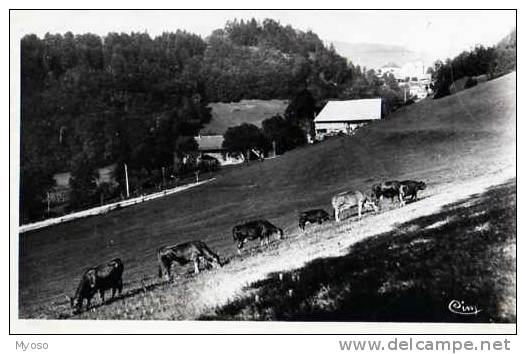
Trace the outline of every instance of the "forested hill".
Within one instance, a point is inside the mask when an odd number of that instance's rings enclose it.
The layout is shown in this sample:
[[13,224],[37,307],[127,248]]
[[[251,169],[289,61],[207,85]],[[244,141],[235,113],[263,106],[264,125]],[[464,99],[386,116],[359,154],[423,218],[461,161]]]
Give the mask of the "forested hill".
[[182,31],[164,33],[153,38],[146,33],[110,33],[102,37],[92,34],[46,34],[42,39],[29,33],[21,40],[21,217],[31,214],[30,209],[42,210],[42,198],[53,184],[52,173],[72,171],[72,186],[80,191],[78,202],[86,201],[94,187],[94,168],[109,163],[127,163],[132,178],[136,175],[147,176],[159,172],[162,167],[173,166],[173,151],[182,154],[196,148],[195,141],[184,137],[192,136],[211,118],[207,103],[236,101],[242,99],[291,99],[297,93],[307,89],[317,101],[332,97],[347,99],[382,95],[385,102],[396,97],[396,85],[384,87],[374,73],[366,73],[350,64],[331,47],[326,47],[315,33],[299,31],[268,19],[263,21],[232,21],[206,38]]
[[274,20],[268,19],[260,23],[253,19],[247,22],[239,21],[228,22],[224,29],[215,30],[208,39],[208,47],[205,52],[203,64],[203,80],[206,84],[207,97],[213,101],[228,101],[249,98],[269,99],[274,98],[289,98],[301,88],[309,88],[316,98],[336,96],[341,88],[337,86],[348,82],[351,75],[346,59],[337,54],[333,47],[326,47],[315,33],[298,31],[289,26],[283,26]]

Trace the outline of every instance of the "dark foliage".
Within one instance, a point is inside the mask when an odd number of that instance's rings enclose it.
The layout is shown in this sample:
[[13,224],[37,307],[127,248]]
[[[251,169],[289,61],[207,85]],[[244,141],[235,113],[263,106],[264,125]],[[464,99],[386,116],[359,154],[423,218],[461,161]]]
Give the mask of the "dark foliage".
[[[444,62],[440,61],[435,62],[434,68],[431,70],[433,77],[435,93],[435,98],[440,98],[450,94],[450,87],[453,82],[464,77],[473,77],[481,75],[487,75],[490,79],[504,75],[516,69],[516,28],[510,34],[495,46],[491,47],[477,46],[469,51],[465,51],[452,59],[448,59]],[[473,82],[470,82],[468,87],[472,87]]]
[[306,136],[304,131],[300,126],[278,115],[267,119],[262,122],[262,127],[263,133],[267,140],[275,145],[276,151],[277,154],[281,154],[297,147],[303,145],[307,142]]
[[238,126],[229,128],[224,135],[223,147],[231,153],[244,156],[246,162],[249,160],[251,155],[249,151],[253,149],[257,151],[267,151],[269,148],[269,143],[261,130],[256,125],[244,123]]
[[[147,33],[116,34],[111,32],[104,38],[91,34],[75,35],[69,32],[63,35],[47,34],[41,39],[34,35],[27,35],[21,41],[21,208],[21,220],[33,217],[42,209],[41,197],[53,185],[49,178],[54,173],[74,169],[73,161],[79,157],[92,167],[125,160],[131,172],[143,169],[151,171],[173,164],[173,155],[177,138],[186,135],[192,136],[210,117],[200,75],[200,65],[207,45],[199,36],[179,31],[151,38]],[[75,207],[85,203],[75,199]],[[81,197],[84,191],[72,196]],[[84,179],[78,175],[76,181]]]
[[71,209],[79,209],[93,204],[95,200],[96,194],[98,173],[96,171],[95,167],[86,154],[80,154],[74,159],[72,172],[70,180],[71,191],[70,196],[70,201],[69,205]]

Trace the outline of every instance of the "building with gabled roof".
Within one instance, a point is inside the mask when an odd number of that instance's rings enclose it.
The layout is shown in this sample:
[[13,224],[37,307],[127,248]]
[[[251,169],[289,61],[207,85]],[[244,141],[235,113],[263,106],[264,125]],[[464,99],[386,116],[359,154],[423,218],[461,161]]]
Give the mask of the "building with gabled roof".
[[224,139],[223,135],[199,135],[194,137],[195,140],[198,145],[198,150],[200,158],[205,155],[213,157],[217,159],[221,165],[225,165],[236,164],[244,162],[243,156],[234,156],[227,152],[223,147],[223,143]]
[[329,101],[315,118],[314,120],[316,136],[317,140],[322,140],[326,137],[342,133],[350,135],[357,128],[372,121],[380,120],[382,111],[381,107],[382,103],[381,98],[374,98],[372,99],[364,99],[340,101]]

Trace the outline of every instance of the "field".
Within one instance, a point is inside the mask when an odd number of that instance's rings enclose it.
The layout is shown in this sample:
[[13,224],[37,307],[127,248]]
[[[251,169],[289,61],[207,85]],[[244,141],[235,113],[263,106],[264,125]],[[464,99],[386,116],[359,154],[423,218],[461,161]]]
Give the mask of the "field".
[[261,127],[262,121],[275,115],[283,115],[288,104],[287,100],[259,100],[253,99],[251,100],[242,100],[238,102],[224,103],[212,103],[208,106],[213,110],[211,111],[212,117],[211,122],[201,129],[201,134],[218,134],[222,135],[230,127],[239,125],[243,123],[249,123]]
[[[73,318],[110,319],[193,319],[197,318],[276,319],[311,319],[329,319],[344,311],[353,311],[345,320],[372,320],[401,318],[394,309],[405,305],[401,296],[385,307],[378,306],[383,294],[398,293],[408,299],[430,298],[415,305],[436,307],[439,302],[453,300],[455,296],[465,296],[466,302],[476,295],[487,313],[474,319],[481,321],[514,321],[515,229],[515,73],[438,100],[425,100],[397,111],[386,120],[365,127],[352,137],[335,138],[289,152],[282,156],[226,172],[207,185],[175,195],[114,212],[20,235],[19,250],[19,318],[72,318],[65,296],[73,292],[84,268],[118,256],[125,262],[125,294],[113,302],[101,305],[96,300],[94,309]],[[381,214],[368,213],[360,222],[353,216],[339,224],[331,222],[300,232],[297,225],[297,211],[320,206],[329,211],[331,195],[347,189],[369,190],[372,183],[382,179],[422,179],[429,185],[421,200],[399,209],[384,203]],[[202,239],[228,263],[222,268],[192,276],[190,267],[181,269],[175,283],[165,283],[157,278],[156,250],[160,245]],[[236,223],[263,216],[284,229],[286,238],[262,250],[255,244],[241,256],[236,255],[231,229]],[[292,301],[274,302],[276,307],[249,307],[249,299],[258,294],[261,303],[283,295],[274,277],[279,273],[284,273],[286,290],[293,289]],[[320,284],[321,277],[343,267],[363,276],[355,279],[329,277],[327,284]],[[369,315],[354,311],[364,298],[369,298],[377,311]],[[413,316],[407,320],[456,320],[420,310],[422,317]],[[302,297],[312,306],[314,296],[329,304],[308,309],[300,306]],[[395,254],[399,254],[401,272],[381,273],[387,268],[392,269]],[[358,293],[348,290],[365,283],[370,284]],[[472,284],[464,293],[454,287],[467,283]],[[470,251],[452,252],[454,243]],[[289,273],[302,276],[291,285]],[[363,262],[357,264],[350,255],[357,255]],[[403,262],[414,262],[414,266],[406,267]],[[483,263],[489,261],[491,265],[487,270]],[[475,243],[469,236],[482,240]]]

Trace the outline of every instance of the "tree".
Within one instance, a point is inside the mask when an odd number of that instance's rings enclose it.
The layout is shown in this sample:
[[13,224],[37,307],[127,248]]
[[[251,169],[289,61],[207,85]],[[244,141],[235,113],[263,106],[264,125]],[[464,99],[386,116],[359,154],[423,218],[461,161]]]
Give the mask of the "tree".
[[293,124],[285,119],[281,115],[277,115],[263,121],[262,124],[263,132],[268,142],[274,142],[276,146],[276,153],[281,154],[289,150],[293,149],[306,143],[306,137],[302,129],[298,126]]
[[98,172],[95,167],[86,154],[81,154],[74,159],[73,164],[73,168],[70,179],[70,185],[71,189],[69,205],[72,209],[77,209],[91,205],[96,202],[96,196]]
[[309,90],[304,89],[297,93],[286,108],[285,115],[286,119],[292,124],[301,127],[305,134],[310,134],[314,137],[314,128],[313,121],[317,111],[316,106],[316,102]]
[[247,162],[250,157],[250,150],[252,149],[262,151],[268,150],[269,144],[262,132],[257,126],[250,124],[245,123],[234,127],[228,128],[224,135],[223,148],[224,148],[231,153],[237,155],[242,155]]
[[43,213],[44,207],[43,203],[46,197],[46,193],[50,191],[55,182],[49,168],[40,168],[36,165],[30,165],[26,164],[20,168],[20,211],[19,222],[22,224],[30,221],[41,216]]

